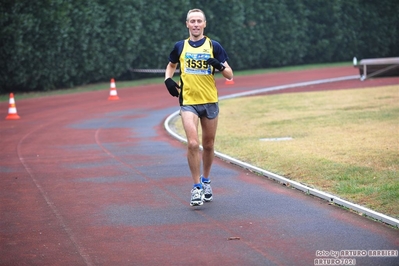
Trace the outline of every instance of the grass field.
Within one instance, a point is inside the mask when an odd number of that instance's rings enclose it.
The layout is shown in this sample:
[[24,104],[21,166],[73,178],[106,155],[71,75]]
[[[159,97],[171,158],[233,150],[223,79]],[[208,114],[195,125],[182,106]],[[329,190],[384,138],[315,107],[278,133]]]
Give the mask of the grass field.
[[[239,98],[221,101],[219,123],[216,145],[216,150],[240,160],[342,198],[399,219],[399,85],[374,88],[285,94]],[[184,133],[179,120],[175,126],[180,134]],[[278,142],[279,138],[286,139]]]

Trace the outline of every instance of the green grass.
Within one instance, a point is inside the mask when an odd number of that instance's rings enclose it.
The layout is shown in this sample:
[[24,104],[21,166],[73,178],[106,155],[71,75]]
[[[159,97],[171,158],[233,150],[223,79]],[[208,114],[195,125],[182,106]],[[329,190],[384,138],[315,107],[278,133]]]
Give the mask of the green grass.
[[314,69],[330,67],[334,67],[351,66],[353,62],[337,62],[339,63],[319,64],[304,65],[294,66],[282,67],[278,68],[260,69],[256,69],[241,71],[234,71],[234,76],[241,76],[250,75],[261,74],[277,72],[286,72],[302,70],[309,69]]
[[[339,91],[331,91],[283,94],[232,99],[221,101],[220,106],[221,111],[216,144],[217,150],[254,165],[339,196],[346,199],[395,217],[399,216],[399,86],[385,86],[385,87]],[[259,141],[263,138],[275,138],[277,137],[293,137],[292,141]]]

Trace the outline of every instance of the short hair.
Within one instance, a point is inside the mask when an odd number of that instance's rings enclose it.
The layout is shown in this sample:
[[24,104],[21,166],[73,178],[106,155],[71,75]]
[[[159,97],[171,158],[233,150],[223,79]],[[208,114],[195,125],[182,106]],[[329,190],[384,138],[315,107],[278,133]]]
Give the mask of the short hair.
[[186,21],[188,21],[189,14],[193,13],[194,12],[198,12],[202,13],[204,17],[204,21],[206,21],[206,17],[204,12],[200,9],[193,9],[189,10],[187,14]]

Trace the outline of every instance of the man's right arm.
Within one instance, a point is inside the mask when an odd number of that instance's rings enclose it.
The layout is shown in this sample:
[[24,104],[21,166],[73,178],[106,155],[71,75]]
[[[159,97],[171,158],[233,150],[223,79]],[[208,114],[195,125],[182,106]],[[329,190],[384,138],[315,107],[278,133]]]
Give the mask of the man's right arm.
[[165,76],[165,80],[173,77],[178,65],[179,58],[181,51],[183,43],[182,41],[178,41],[180,42],[176,42],[169,56],[169,62],[167,66],[166,67]]
[[167,66],[166,65],[165,76],[165,80],[169,78],[173,78],[175,72],[178,64],[176,63],[169,62]]
[[183,42],[181,41],[176,43],[172,51],[169,56],[169,62],[167,66],[166,65],[165,75],[165,79],[164,81],[167,88],[170,94],[175,97],[178,97],[180,93],[180,88],[178,84],[172,79],[177,68],[180,54],[179,50],[180,51],[181,50]]
[[165,80],[164,82],[171,96],[178,97],[180,93],[180,88],[178,84],[172,79],[174,74],[177,67],[177,63],[175,63],[169,62],[166,68],[165,73]]

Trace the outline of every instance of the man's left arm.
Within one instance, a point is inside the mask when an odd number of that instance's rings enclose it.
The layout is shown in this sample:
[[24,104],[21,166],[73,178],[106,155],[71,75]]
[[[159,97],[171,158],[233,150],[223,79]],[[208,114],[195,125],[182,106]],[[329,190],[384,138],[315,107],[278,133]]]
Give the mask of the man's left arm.
[[[213,50],[215,59],[224,66],[220,69],[218,67],[215,68],[218,69],[226,79],[233,79],[233,71],[227,61],[228,60],[228,56],[226,52],[222,46],[216,41],[212,40]],[[217,62],[213,62],[215,64],[217,65]]]
[[221,71],[222,74],[225,78],[230,80],[233,79],[233,71],[231,67],[229,65],[227,61],[226,61],[222,63],[225,67],[223,71]]

